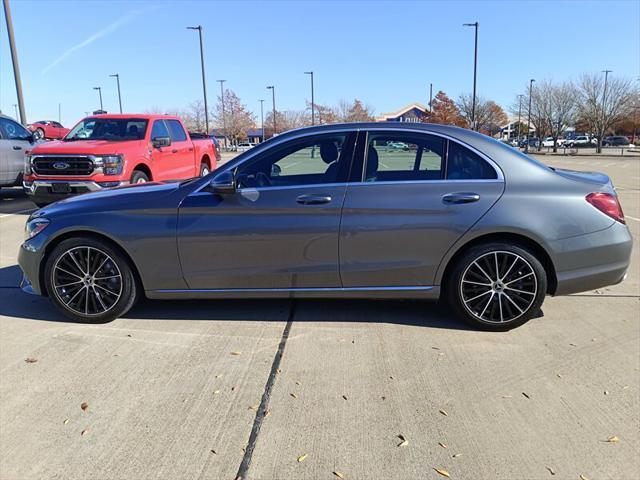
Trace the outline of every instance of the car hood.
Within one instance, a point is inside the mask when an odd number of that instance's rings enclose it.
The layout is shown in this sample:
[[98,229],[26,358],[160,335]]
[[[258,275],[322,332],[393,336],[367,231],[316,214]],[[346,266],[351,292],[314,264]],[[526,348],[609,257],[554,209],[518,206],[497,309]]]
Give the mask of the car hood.
[[[152,182],[129,185],[87,193],[71,197],[44,207],[37,212],[37,216],[54,216],[72,213],[102,212],[129,209],[146,209],[156,207],[160,199],[170,195],[180,188],[180,182]],[[178,201],[176,199],[176,209]]]
[[122,148],[126,146],[126,148],[139,147],[145,143],[141,140],[116,141],[96,140],[80,140],[76,141],[56,141],[48,142],[33,149],[32,154],[100,154],[112,154],[119,153]]

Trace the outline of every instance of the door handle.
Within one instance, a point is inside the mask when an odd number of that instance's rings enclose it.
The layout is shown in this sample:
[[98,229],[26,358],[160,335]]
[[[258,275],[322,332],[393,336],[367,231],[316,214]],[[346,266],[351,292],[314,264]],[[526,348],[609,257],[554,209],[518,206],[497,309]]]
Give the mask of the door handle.
[[455,193],[450,193],[443,196],[442,199],[443,203],[448,204],[463,204],[470,203],[478,201],[480,198],[479,194],[468,192],[459,192]]
[[330,202],[332,198],[328,195],[302,195],[296,198],[296,202],[300,204],[307,205],[316,205],[325,204]]
[[13,150],[22,150],[22,147],[20,146],[13,146]]

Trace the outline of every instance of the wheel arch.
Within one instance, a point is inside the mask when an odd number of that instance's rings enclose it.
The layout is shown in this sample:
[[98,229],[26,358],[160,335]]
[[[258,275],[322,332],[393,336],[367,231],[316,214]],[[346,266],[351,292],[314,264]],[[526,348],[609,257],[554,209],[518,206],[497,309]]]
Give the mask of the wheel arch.
[[48,243],[45,248],[44,253],[40,262],[38,274],[38,281],[40,286],[40,290],[45,296],[47,293],[44,280],[45,267],[48,257],[58,244],[66,240],[73,238],[90,238],[104,242],[119,252],[127,262],[133,273],[136,282],[139,287],[141,292],[144,292],[144,287],[139,270],[134,260],[120,244],[112,238],[104,234],[90,230],[71,230],[63,233],[57,236]]
[[212,170],[212,166],[210,158],[208,154],[204,154],[201,159],[200,164],[200,165],[205,164],[206,164],[210,171]]
[[144,172],[146,174],[150,181],[153,181],[153,176],[151,170],[147,164],[145,163],[138,163],[133,169],[131,175],[133,175],[133,172],[138,171]]
[[557,279],[556,270],[552,260],[546,249],[538,242],[530,237],[523,234],[511,232],[493,232],[480,235],[469,240],[465,243],[461,245],[454,251],[449,253],[443,270],[437,281],[444,289],[453,267],[460,257],[470,248],[481,244],[495,242],[509,242],[515,245],[523,247],[532,252],[544,267],[547,278],[547,293],[551,295],[555,293],[557,286]]

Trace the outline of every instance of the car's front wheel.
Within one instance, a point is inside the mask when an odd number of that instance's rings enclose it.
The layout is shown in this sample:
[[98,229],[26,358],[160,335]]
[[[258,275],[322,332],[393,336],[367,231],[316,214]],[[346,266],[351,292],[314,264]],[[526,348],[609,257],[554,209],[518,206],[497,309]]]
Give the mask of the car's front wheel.
[[90,323],[101,323],[110,321],[125,314],[134,304],[137,298],[138,289],[133,272],[126,258],[116,249],[106,242],[92,238],[72,238],[63,241],[55,247],[46,260],[44,276],[45,287],[52,302],[67,317],[75,321]]
[[538,314],[547,290],[547,281],[545,269],[537,258],[528,250],[522,247],[506,243],[491,243],[472,247],[459,258],[452,270],[445,287],[450,304],[460,318],[473,325],[486,330],[501,331],[512,329],[525,323]]

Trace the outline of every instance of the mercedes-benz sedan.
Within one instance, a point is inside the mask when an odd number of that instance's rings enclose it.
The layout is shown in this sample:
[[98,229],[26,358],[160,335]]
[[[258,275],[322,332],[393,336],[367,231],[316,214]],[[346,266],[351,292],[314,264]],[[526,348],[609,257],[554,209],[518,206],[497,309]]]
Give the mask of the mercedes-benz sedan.
[[[47,296],[60,311],[76,321],[104,322],[125,314],[142,294],[150,299],[268,297],[330,297],[446,299],[459,317],[479,327],[492,330],[511,329],[538,315],[545,295],[563,295],[622,282],[629,264],[632,241],[613,186],[606,175],[553,169],[484,135],[454,127],[422,124],[369,123],[312,127],[284,133],[244,153],[207,176],[180,183],[148,183],[81,195],[38,210],[27,220],[25,243],[20,247],[19,263],[25,275],[24,289]],[[407,144],[407,149],[388,149],[390,143]]]

